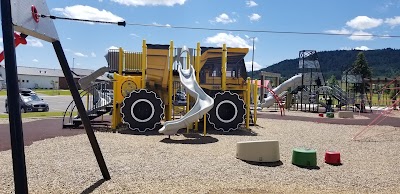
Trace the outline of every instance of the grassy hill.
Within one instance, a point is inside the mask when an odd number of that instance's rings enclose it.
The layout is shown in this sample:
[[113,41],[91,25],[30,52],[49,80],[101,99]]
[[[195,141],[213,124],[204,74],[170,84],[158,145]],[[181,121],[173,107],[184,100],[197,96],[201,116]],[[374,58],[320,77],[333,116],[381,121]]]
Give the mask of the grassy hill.
[[[367,61],[372,71],[372,77],[382,77],[392,78],[400,75],[400,49],[394,49],[388,48],[384,49],[363,51],[365,55]],[[318,56],[321,67],[322,72],[327,80],[331,75],[335,75],[337,79],[341,79],[341,72],[342,72],[351,67],[353,63],[356,59],[357,54],[362,51],[354,50],[337,50],[333,51],[324,51],[318,52]],[[283,79],[287,79],[296,74],[301,72],[301,69],[298,68],[298,58],[296,59],[291,59],[285,60],[262,69],[254,72],[255,78],[259,78],[260,71],[265,71],[269,72],[280,73]]]

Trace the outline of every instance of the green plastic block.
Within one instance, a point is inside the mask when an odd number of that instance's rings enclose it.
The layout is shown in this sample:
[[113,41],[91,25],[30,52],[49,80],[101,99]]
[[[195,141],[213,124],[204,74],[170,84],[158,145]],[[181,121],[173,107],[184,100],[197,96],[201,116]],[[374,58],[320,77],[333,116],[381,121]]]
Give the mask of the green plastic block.
[[334,113],[332,112],[327,112],[326,115],[326,117],[330,118],[334,118]]
[[292,164],[299,166],[306,167],[316,167],[317,165],[317,159],[316,150],[304,148],[295,148],[294,150],[293,148],[292,160]]

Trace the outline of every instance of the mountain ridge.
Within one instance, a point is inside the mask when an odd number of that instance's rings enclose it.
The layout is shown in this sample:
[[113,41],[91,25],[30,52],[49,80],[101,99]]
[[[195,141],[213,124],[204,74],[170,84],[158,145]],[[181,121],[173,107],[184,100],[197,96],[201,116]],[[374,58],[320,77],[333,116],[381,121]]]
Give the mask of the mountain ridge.
[[[324,76],[325,80],[329,79],[333,75],[339,80],[341,77],[341,73],[350,68],[356,59],[358,53],[364,51],[365,57],[372,72],[372,77],[375,78],[379,77],[382,78],[386,77],[389,78],[393,78],[400,75],[400,49],[384,48],[385,49],[367,50],[343,50],[321,51],[317,52],[319,63],[321,67],[321,70]],[[298,73],[301,73],[301,69],[298,68],[298,62],[299,58],[295,59],[286,59],[280,62],[276,63],[272,65],[254,72],[254,77],[259,79],[260,75],[260,71],[264,71],[276,73],[280,73],[284,81]]]

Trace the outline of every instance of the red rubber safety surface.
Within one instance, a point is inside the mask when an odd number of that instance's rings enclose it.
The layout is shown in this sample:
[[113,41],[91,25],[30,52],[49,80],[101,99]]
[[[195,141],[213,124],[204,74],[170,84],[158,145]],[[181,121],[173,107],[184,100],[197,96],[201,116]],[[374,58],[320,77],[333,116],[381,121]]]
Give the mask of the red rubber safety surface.
[[[25,146],[31,145],[33,142],[55,137],[62,136],[71,136],[85,133],[85,129],[62,129],[62,118],[54,118],[52,119],[46,119],[23,123],[23,133]],[[11,149],[10,135],[10,131],[9,124],[0,124],[0,151],[3,151]]]
[[[316,117],[312,117],[292,116],[288,115],[284,116],[281,116],[277,114],[272,114],[265,112],[257,112],[257,118],[263,118],[280,120],[284,120],[305,121],[319,123],[339,124],[346,125],[357,125],[366,126],[378,116],[378,114],[368,113],[362,113],[361,115],[370,118],[368,119],[341,119],[337,118],[331,119]],[[378,124],[378,126],[387,126],[400,127],[400,125],[399,118],[392,117],[388,117]],[[314,113],[308,113],[311,114],[316,114]]]

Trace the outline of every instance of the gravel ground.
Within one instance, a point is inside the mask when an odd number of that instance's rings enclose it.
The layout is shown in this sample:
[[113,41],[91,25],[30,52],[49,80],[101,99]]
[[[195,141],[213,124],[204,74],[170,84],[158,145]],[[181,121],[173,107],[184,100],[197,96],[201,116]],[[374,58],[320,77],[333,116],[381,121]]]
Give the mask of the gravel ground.
[[[160,135],[132,135],[101,132],[96,133],[112,178],[108,181],[102,181],[102,177],[86,135],[48,139],[34,143],[25,149],[30,193],[179,193],[399,193],[400,185],[400,135],[398,127],[374,127],[363,137],[370,136],[359,141],[351,141],[352,136],[360,130],[362,126],[337,125],[296,121],[258,119],[259,127],[252,127],[253,133],[245,132],[234,135],[222,135],[212,134],[202,138],[197,135],[173,136],[171,141]],[[236,159],[236,142],[247,140],[279,140],[280,144],[281,165],[255,165]],[[316,149],[318,158],[318,169],[300,168],[291,164],[292,148],[305,147]],[[13,193],[13,181],[10,151],[0,152],[0,193]],[[324,154],[326,150],[341,151],[342,166],[332,166],[324,163]]]

